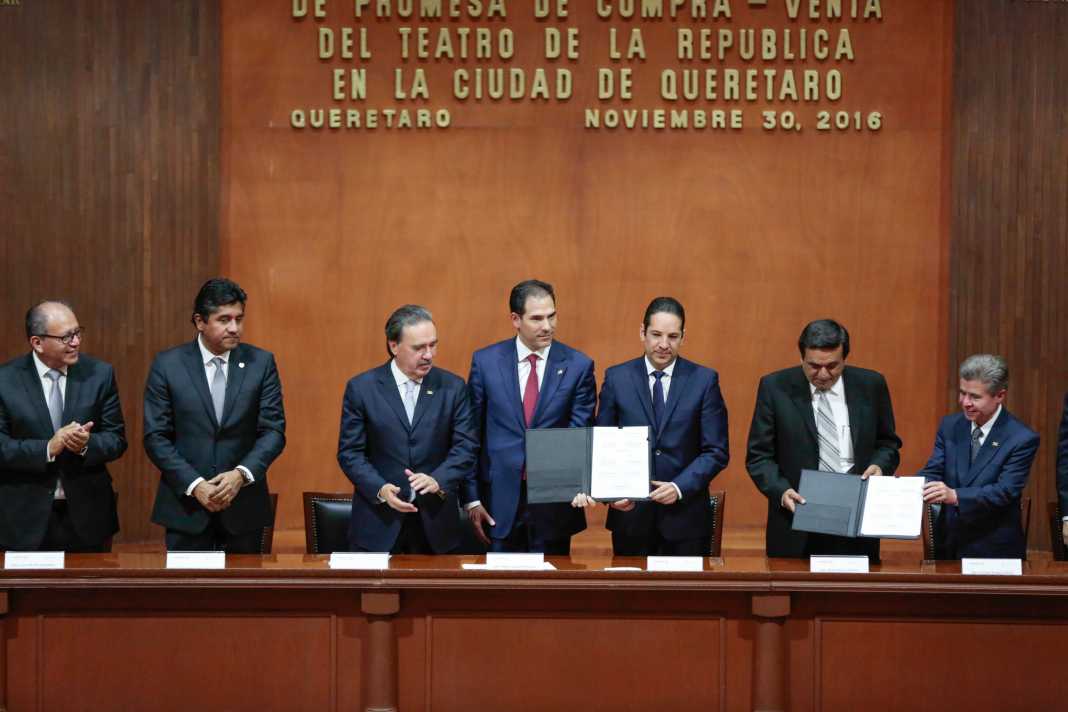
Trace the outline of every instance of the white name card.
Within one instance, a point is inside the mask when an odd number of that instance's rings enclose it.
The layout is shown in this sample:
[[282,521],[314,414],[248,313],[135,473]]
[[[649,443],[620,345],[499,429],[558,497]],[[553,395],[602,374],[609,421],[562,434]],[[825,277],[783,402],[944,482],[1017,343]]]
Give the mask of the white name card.
[[10,552],[5,552],[4,568],[12,570],[41,569],[63,569],[65,565],[64,552],[60,551],[36,552]]
[[969,558],[963,558],[961,562],[962,574],[971,575],[1010,575],[1017,576],[1022,575],[1022,559]]
[[384,570],[389,568],[390,554],[386,552],[332,552],[328,563],[330,568],[339,569],[362,570]]
[[536,570],[545,568],[544,553],[486,553],[486,567],[493,569],[527,569]]
[[869,560],[867,556],[810,556],[810,572],[815,573],[869,573]]
[[647,571],[668,571],[683,572],[704,571],[704,558],[696,556],[647,556]]
[[225,552],[218,551],[204,552],[168,552],[166,558],[166,569],[225,569]]

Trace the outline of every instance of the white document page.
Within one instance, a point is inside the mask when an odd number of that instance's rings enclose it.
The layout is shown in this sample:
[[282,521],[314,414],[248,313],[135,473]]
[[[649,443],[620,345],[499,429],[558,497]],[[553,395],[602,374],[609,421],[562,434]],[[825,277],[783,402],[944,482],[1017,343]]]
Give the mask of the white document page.
[[704,567],[704,558],[696,556],[647,556],[647,571],[673,571],[677,572],[692,571],[703,571]]
[[16,552],[10,551],[5,554],[4,569],[63,569],[65,564],[64,552],[59,551],[25,552]]
[[1022,575],[1022,559],[966,558],[962,558],[962,574],[971,575],[1009,575],[1018,576]]
[[168,551],[166,557],[166,569],[225,569],[225,552],[220,551],[202,552],[178,552]]
[[647,426],[630,426],[622,428],[610,427],[597,427],[593,429],[592,451],[591,496],[595,499],[613,500],[626,498],[635,499],[647,499],[649,494],[649,430]]
[[862,522],[859,534],[863,536],[876,537],[917,538],[921,535],[923,508],[922,494],[925,478],[917,476],[898,477],[877,476],[869,478]]
[[867,556],[838,556],[812,555],[810,559],[810,572],[815,573],[869,573],[869,560]]
[[390,554],[386,552],[332,552],[328,564],[331,569],[363,570],[382,570],[389,569]]

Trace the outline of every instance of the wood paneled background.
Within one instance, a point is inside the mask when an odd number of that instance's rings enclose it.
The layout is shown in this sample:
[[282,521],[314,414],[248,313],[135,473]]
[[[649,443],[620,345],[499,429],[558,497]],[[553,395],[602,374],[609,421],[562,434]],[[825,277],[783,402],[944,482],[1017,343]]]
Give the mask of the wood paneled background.
[[18,6],[0,7],[0,249],[4,271],[0,280],[0,359],[5,360],[28,351],[23,324],[25,309],[45,297],[70,300],[87,335],[83,350],[115,364],[130,448],[110,469],[119,493],[121,540],[161,539],[161,530],[147,521],[159,478],[141,448],[143,383],[155,352],[191,337],[190,312],[197,287],[219,269],[219,15],[216,3],[181,0],[174,2],[108,1],[49,2],[25,0]]
[[[300,527],[299,491],[347,487],[334,459],[342,385],[349,376],[383,361],[382,326],[390,309],[409,300],[434,309],[443,341],[438,363],[465,376],[471,350],[508,335],[506,291],[517,280],[538,275],[559,287],[560,339],[592,354],[599,369],[639,353],[637,332],[644,304],[657,293],[675,294],[689,309],[685,354],[720,370],[731,418],[732,465],[717,483],[731,492],[730,526],[759,525],[764,504],[744,473],[744,445],[758,375],[796,362],[795,336],[808,318],[835,315],[853,332],[855,362],[887,373],[904,442],[903,471],[915,471],[928,455],[938,417],[953,407],[954,367],[970,351],[1002,351],[1014,369],[1009,407],[1043,433],[1044,445],[1030,488],[1040,503],[1051,497],[1052,457],[1060,397],[1066,384],[1062,280],[1066,265],[1066,56],[1066,5],[995,0],[887,2],[882,27],[851,26],[859,58],[846,72],[845,109],[879,109],[888,117],[881,134],[782,136],[751,126],[740,133],[590,132],[580,127],[581,107],[596,104],[585,83],[564,106],[470,104],[455,111],[452,129],[427,133],[294,132],[287,124],[290,108],[331,104],[310,31],[288,18],[288,1],[255,7],[240,2],[23,2],[0,10],[0,249],[3,259],[1,357],[24,352],[21,317],[28,304],[49,294],[70,298],[90,335],[85,349],[116,364],[131,448],[115,468],[125,541],[161,536],[147,521],[157,480],[141,450],[141,386],[153,353],[189,337],[188,308],[201,281],[222,270],[250,291],[248,339],[278,354],[290,424],[289,444],[271,479],[282,495],[279,528]],[[583,67],[605,66],[603,30],[574,13],[570,24],[583,26]],[[645,25],[651,58],[637,74],[653,72],[671,53],[668,23]],[[767,19],[735,3],[735,26],[775,25]],[[351,3],[332,3],[333,24],[350,24]],[[397,63],[383,52],[371,75]],[[1047,546],[1036,519],[1030,545]],[[536,62],[532,51],[514,60],[521,67]]]
[[1032,548],[1049,548],[1046,502],[1056,500],[1055,465],[1057,430],[1068,380],[1068,195],[1068,9],[1067,3],[1009,2],[1002,0],[959,3],[957,14],[953,134],[953,195],[947,408],[956,406],[956,371],[961,361],[972,353],[999,353],[1007,359],[1011,373],[1007,407],[1041,434],[1042,442],[1027,490],[1033,501],[1029,543]]

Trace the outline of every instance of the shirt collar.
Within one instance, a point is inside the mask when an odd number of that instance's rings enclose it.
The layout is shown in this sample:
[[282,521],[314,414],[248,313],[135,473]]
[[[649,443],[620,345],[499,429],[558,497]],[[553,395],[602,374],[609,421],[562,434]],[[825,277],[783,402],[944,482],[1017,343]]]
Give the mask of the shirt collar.
[[395,359],[392,359],[390,363],[391,371],[397,386],[399,387],[410,381],[411,381],[420,386],[421,382],[410,378],[397,366]]
[[540,351],[533,351],[526,346],[521,339],[517,335],[516,340],[518,362],[524,362],[532,353],[537,354],[542,361],[546,361],[552,345],[551,343]]
[[[46,373],[54,369],[44,364],[35,351],[31,352],[40,379],[44,379]],[[65,376],[67,375],[67,369],[65,367],[61,369],[55,369]]]
[[982,426],[976,426],[973,421],[971,425],[971,432],[974,432],[977,427],[982,431],[982,439],[985,441],[1002,411],[1002,406],[999,405],[993,416]]
[[658,370],[662,370],[667,377],[671,378],[675,367],[678,361],[677,356],[672,362],[672,363],[663,369],[657,369],[651,362],[647,356],[644,357],[647,375],[651,376],[654,371]]
[[231,352],[227,351],[218,356],[206,348],[199,333],[197,337],[197,342],[202,358],[202,363],[206,366],[214,359],[217,357],[223,360],[224,364],[228,364],[229,357]]

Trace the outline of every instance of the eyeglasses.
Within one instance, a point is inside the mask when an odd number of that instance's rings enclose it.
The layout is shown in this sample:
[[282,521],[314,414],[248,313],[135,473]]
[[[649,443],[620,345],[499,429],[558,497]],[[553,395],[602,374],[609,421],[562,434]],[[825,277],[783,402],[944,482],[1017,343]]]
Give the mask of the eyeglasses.
[[83,337],[85,332],[84,328],[78,328],[67,334],[61,336],[48,334],[37,334],[38,337],[43,338],[48,338],[57,339],[69,347],[76,338],[80,341]]

